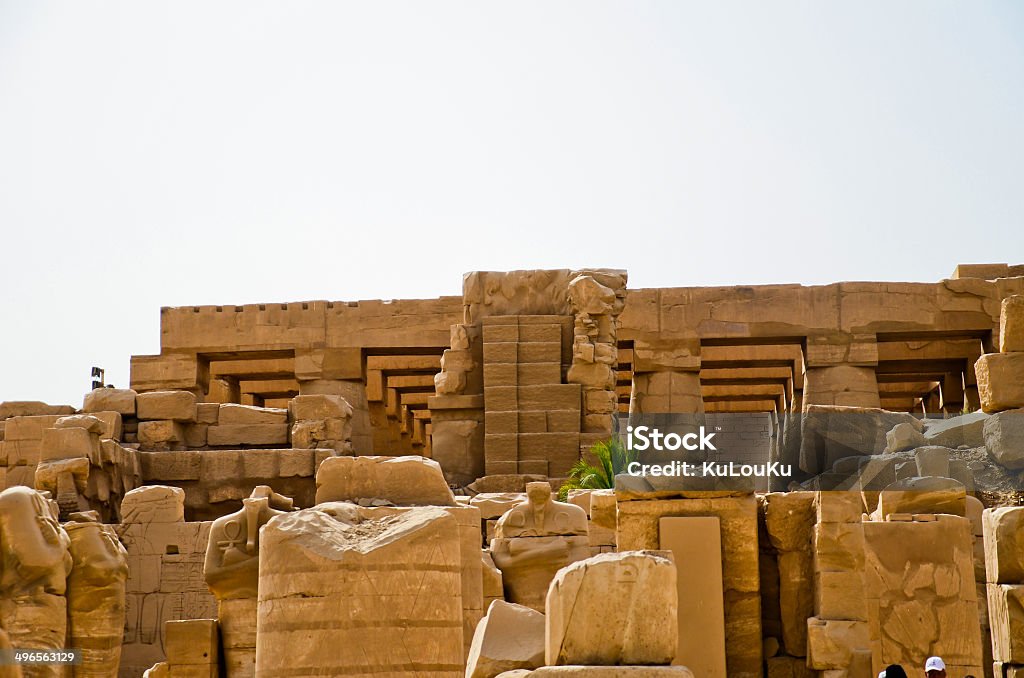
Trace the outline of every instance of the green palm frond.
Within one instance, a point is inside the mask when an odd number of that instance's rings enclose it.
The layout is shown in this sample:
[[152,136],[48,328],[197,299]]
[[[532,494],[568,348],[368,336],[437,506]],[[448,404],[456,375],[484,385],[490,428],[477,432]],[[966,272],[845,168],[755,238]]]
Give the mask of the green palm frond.
[[618,438],[614,437],[592,445],[590,452],[596,460],[596,466],[585,459],[578,460],[570,470],[568,478],[559,489],[559,499],[565,501],[569,491],[575,489],[614,489],[614,479],[617,474],[624,472],[629,463],[636,459],[636,453],[626,449]]

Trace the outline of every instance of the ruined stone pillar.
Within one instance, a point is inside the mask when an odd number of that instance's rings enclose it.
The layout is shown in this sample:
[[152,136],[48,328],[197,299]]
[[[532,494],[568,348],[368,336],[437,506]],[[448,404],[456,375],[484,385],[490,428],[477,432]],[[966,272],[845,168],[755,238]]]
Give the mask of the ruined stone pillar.
[[97,513],[91,512],[72,514],[72,521],[64,525],[70,540],[70,552],[75,563],[67,579],[68,647],[82,650],[82,663],[73,667],[74,678],[117,678],[125,625],[126,585],[128,574],[127,553],[112,526],[99,523]]
[[[647,341],[636,340],[634,344],[634,371],[629,416],[630,425],[634,427],[641,426],[655,427],[664,433],[674,432],[683,435],[695,430],[704,424],[704,407],[700,384],[700,342],[696,336],[671,340]],[[673,453],[673,457],[679,457],[679,453]]]
[[351,438],[352,446],[356,454],[373,454],[373,449],[369,407],[363,373],[363,356],[360,348],[345,347],[341,348],[297,349],[295,357],[295,375],[301,395],[341,395],[353,409],[351,424],[352,431]]
[[625,272],[591,272],[578,275],[569,282],[568,289],[569,299],[574,315],[572,364],[567,375],[567,382],[580,384],[583,390],[581,404],[582,416],[581,433],[585,434],[584,445],[611,437],[614,430],[618,411],[618,400],[616,390],[616,370],[618,362],[617,335],[618,318],[624,308],[626,279]]
[[810,405],[829,405],[874,408],[881,407],[875,368],[878,363],[878,347],[874,334],[851,334],[838,332],[827,334],[808,335],[805,350],[805,364],[803,402],[804,409]]
[[436,395],[428,400],[432,422],[431,445],[432,456],[441,466],[448,482],[465,486],[485,474],[484,451],[484,406],[481,332],[479,326],[458,324],[450,327],[450,347],[444,351],[441,360],[441,370],[434,378]]

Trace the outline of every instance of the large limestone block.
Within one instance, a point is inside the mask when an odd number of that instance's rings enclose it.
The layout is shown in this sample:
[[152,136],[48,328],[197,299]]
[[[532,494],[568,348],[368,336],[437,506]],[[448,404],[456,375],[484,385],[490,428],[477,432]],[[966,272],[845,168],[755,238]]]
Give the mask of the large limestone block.
[[482,520],[488,520],[494,518],[499,518],[510,509],[526,500],[525,494],[521,492],[487,492],[475,495],[470,500],[470,505],[480,509]]
[[844,490],[845,491],[822,491],[815,493],[816,523],[853,523],[860,522],[864,509],[863,500],[860,492]]
[[88,413],[110,411],[116,412],[124,416],[134,416],[136,412],[136,399],[137,393],[131,389],[100,388],[93,390],[85,395],[83,403],[82,411]]
[[824,367],[810,367],[804,373],[804,397],[806,402],[816,405],[873,408],[879,408],[879,392],[874,368],[846,365]]
[[927,444],[927,440],[923,433],[909,423],[904,422],[897,425],[886,434],[886,444],[885,451],[889,454],[912,449]]
[[172,420],[155,420],[151,421],[139,421],[137,431],[137,440],[144,446],[153,446],[171,443],[182,442],[185,438],[185,431],[181,424]]
[[951,477],[950,470],[950,449],[939,446],[924,446],[915,450],[915,459],[917,470],[917,476],[924,477],[930,476],[939,477]]
[[196,416],[196,400],[195,395],[187,391],[155,391],[139,394],[136,399],[137,417],[142,420],[172,420],[182,422],[194,421]]
[[52,405],[39,401],[4,401],[0,403],[0,420],[4,420],[12,417],[49,416],[57,415],[62,416],[73,414],[75,410],[73,407],[66,405]]
[[85,428],[54,428],[44,430],[41,443],[41,460],[54,459],[71,459],[83,457],[91,459],[99,459],[99,437]]
[[787,653],[796,656],[805,656],[807,651],[807,628],[806,619],[814,614],[815,601],[814,592],[814,562],[810,551],[789,551],[780,553],[778,558],[779,578],[779,599],[783,641]]
[[[1006,468],[1013,470],[1024,469],[1024,409],[1016,409],[1002,412],[992,415],[984,424],[984,444],[990,456],[998,463]],[[1024,373],[1019,378],[1024,384]]]
[[1024,665],[1024,584],[991,584],[987,584],[989,616],[994,660]]
[[288,410],[284,409],[259,407],[230,403],[220,405],[218,416],[218,425],[276,424],[286,424],[288,419]]
[[217,425],[207,428],[207,443],[211,446],[247,445],[287,445],[289,429],[286,423],[259,423],[225,424],[222,419]]
[[982,410],[989,413],[993,413],[1016,408],[1024,408],[1024,352],[1011,353],[983,354],[974,365]]
[[999,349],[1001,353],[1024,352],[1024,295],[1013,295],[1003,299],[1001,305],[1000,322]]
[[466,678],[492,678],[502,672],[517,669],[534,669],[543,665],[545,648],[545,618],[543,614],[524,606],[494,600],[478,624],[472,642],[467,663]]
[[870,649],[869,626],[866,622],[831,620],[812,617],[807,620],[808,632],[808,666],[816,670],[843,669],[850,665],[856,652]]
[[464,674],[462,597],[461,593],[459,524],[446,509],[432,507],[371,509],[338,502],[274,517],[261,531],[256,676],[262,678],[373,674],[380,677],[421,676],[456,678]]
[[941,513],[962,516],[966,515],[966,489],[963,484],[950,478],[928,476],[911,478],[897,481],[886,487],[881,493],[879,499],[878,514],[883,517],[895,514],[936,514]]
[[1024,583],[1024,507],[1002,507],[993,509],[987,509],[983,512],[982,519],[984,538],[986,576],[988,583],[1009,584]]
[[546,640],[545,663],[549,665],[600,665],[669,664],[675,656],[677,645],[676,567],[669,553],[660,551],[633,551],[603,554],[572,564],[557,573],[549,588],[546,606]]
[[219,654],[218,623],[216,619],[189,619],[166,621],[164,631],[164,642],[168,663],[171,668],[171,676],[175,675],[175,667],[183,665],[202,666],[214,665],[218,662]]
[[770,541],[773,547],[781,551],[804,550],[809,549],[812,529],[816,517],[815,502],[815,492],[790,492],[788,493],[770,493],[766,495],[765,510],[766,525]]
[[318,394],[316,395],[299,395],[290,400],[288,410],[292,419],[296,421],[305,420],[318,420],[334,418],[347,418],[352,416],[353,408],[341,395]]
[[868,615],[863,582],[860,571],[818,571],[814,577],[814,616],[832,620],[867,621]]
[[185,492],[182,488],[162,485],[149,485],[130,490],[122,499],[121,507],[122,523],[175,523],[184,521],[184,512]]
[[941,514],[937,519],[924,522],[864,522],[866,561],[862,570],[872,632],[881,644],[884,664],[919,665],[921,657],[936,654],[942,656],[948,665],[977,666],[982,663],[981,631],[973,562],[971,525],[969,519]]
[[330,457],[323,461],[317,471],[316,480],[316,503],[331,501],[352,501],[380,499],[399,506],[455,506],[456,502],[445,480],[439,464],[433,460],[417,456],[390,457],[376,456]]
[[984,445],[983,428],[990,415],[980,411],[946,419],[936,420],[926,420],[926,426],[924,436],[928,444],[954,449],[963,445],[974,448]]

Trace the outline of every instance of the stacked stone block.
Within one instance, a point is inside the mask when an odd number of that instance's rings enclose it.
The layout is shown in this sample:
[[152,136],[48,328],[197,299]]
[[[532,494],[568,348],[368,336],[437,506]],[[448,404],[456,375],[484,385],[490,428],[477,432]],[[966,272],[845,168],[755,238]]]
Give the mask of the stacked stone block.
[[871,647],[867,605],[862,574],[865,564],[864,530],[862,522],[862,500],[859,492],[824,491],[816,493],[816,520],[812,539],[814,578],[814,616],[807,619],[807,664],[812,669],[837,673],[836,677],[849,675],[867,678],[871,669]]
[[581,387],[577,384],[562,384],[562,325],[560,316],[502,316],[483,319],[484,402],[485,408],[485,471],[487,475],[504,474],[534,474],[564,478],[579,457],[581,417]]
[[994,676],[1005,678],[1024,675],[1024,560],[1020,555],[1024,545],[1024,507],[1004,507],[984,510],[983,523],[988,605],[988,620],[990,625]]
[[168,677],[173,678],[180,676],[184,678],[217,678],[220,674],[218,666],[219,658],[219,638],[218,625],[216,619],[189,619],[167,622],[165,628]]
[[991,353],[982,355],[975,364],[975,369],[982,409],[986,412],[993,413],[1024,407],[1024,295],[1014,295],[1002,300],[1000,316],[999,353]]
[[806,670],[807,640],[807,619],[814,615],[814,568],[811,544],[815,520],[815,494],[810,492],[787,493],[769,493],[763,497],[766,538],[761,540],[761,549],[770,548],[772,552],[761,554],[762,567],[774,561],[776,565],[774,593],[766,607],[765,602],[772,589],[766,586],[764,570],[762,573],[762,613],[767,607],[777,612],[777,627],[773,636],[765,625],[766,635],[778,640],[775,656],[766,657],[769,676],[803,675]]

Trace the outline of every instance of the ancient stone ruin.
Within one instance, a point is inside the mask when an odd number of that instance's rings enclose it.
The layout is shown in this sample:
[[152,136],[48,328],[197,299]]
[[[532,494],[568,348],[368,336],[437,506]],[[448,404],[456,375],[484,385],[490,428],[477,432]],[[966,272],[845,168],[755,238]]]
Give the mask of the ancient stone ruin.
[[873,678],[894,663],[919,676],[928,657],[942,657],[948,678],[1017,678],[1024,671],[1024,265],[963,265],[942,282],[631,289],[625,271],[602,269],[468,273],[460,296],[423,300],[295,303],[161,309],[161,354],[132,357],[130,388],[96,388],[78,406],[0,402],[0,676],[280,678],[315,676],[517,678]]

